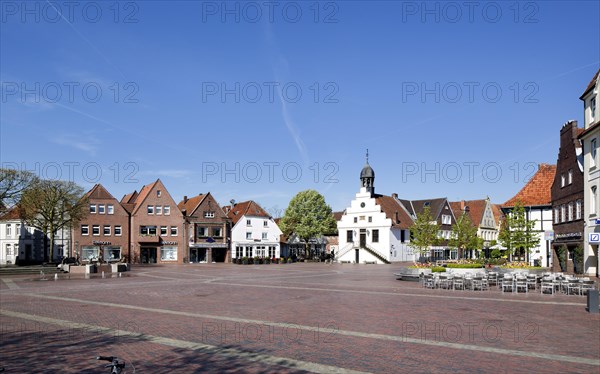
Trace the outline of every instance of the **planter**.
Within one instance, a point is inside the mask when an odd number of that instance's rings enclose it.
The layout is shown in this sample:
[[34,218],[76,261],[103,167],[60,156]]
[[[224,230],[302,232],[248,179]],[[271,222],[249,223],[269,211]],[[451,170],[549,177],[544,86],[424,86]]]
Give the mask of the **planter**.
[[419,280],[420,276],[422,276],[433,273],[432,272],[432,270],[428,268],[401,268],[399,272],[394,274],[397,278],[399,280]]
[[110,270],[114,273],[129,271],[130,271],[130,265],[128,264],[120,263],[116,263],[110,265],[112,269]]

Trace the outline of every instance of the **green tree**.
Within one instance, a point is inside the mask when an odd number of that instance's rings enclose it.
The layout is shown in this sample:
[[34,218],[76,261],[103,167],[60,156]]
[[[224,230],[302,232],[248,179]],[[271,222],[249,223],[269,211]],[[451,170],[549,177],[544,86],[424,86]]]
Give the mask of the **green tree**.
[[533,230],[535,226],[536,220],[528,220],[526,214],[524,206],[519,202],[517,202],[510,213],[505,216],[499,235],[499,242],[506,248],[508,252],[514,255],[518,255],[520,253],[524,253],[528,256],[532,248],[534,248],[538,246],[540,239],[539,234]]
[[306,255],[310,256],[309,247],[309,239],[335,233],[337,228],[337,224],[333,216],[331,207],[327,205],[323,196],[318,192],[314,190],[306,190],[300,192],[292,198],[280,222],[280,228],[284,235],[288,236],[293,233],[300,239],[304,241]]
[[34,184],[36,183],[37,178],[32,172],[5,168],[0,168],[0,213],[1,213],[9,208],[19,202],[23,193]]
[[425,256],[430,252],[430,247],[437,244],[439,240],[438,235],[440,228],[439,224],[433,218],[431,214],[430,207],[426,207],[421,214],[417,214],[417,217],[413,225],[410,230],[411,232],[411,238],[409,246],[418,252],[421,256]]
[[49,255],[44,251],[45,261],[52,261],[54,258],[54,239],[57,232],[64,228],[69,228],[82,219],[86,213],[88,202],[87,198],[83,198],[83,188],[72,182],[49,180],[42,180],[35,183],[22,194],[19,205],[22,216],[27,225],[38,228],[47,235],[44,236],[44,248],[48,248],[48,235],[50,240],[50,248]]
[[464,211],[452,227],[451,237],[448,243],[449,247],[457,249],[459,258],[464,258],[464,250],[472,249],[479,250],[482,240],[477,235],[477,227],[472,222],[469,216]]

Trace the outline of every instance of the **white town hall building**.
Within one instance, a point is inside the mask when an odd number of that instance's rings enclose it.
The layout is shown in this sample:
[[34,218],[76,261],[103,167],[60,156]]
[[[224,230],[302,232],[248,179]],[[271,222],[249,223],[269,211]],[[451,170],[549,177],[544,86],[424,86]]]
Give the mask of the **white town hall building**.
[[374,185],[375,174],[368,162],[368,152],[367,154],[367,162],[360,174],[361,187],[355,198],[337,223],[339,235],[339,249],[336,257],[339,262],[360,263],[374,263],[381,264],[396,261],[414,261],[414,255],[412,249],[408,247],[410,236],[409,228],[414,222],[396,195],[388,196],[375,194]]

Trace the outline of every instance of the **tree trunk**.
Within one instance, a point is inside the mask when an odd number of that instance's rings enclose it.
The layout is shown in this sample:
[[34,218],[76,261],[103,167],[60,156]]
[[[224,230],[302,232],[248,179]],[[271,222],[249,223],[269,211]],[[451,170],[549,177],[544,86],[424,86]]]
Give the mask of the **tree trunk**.
[[43,238],[43,254],[44,262],[49,262],[48,259],[48,235],[45,234],[47,233],[44,233]]
[[310,249],[309,245],[308,240],[305,240],[305,259],[310,259]]
[[52,231],[51,230],[50,237],[50,258],[48,262],[53,262],[54,258],[54,251],[55,233]]

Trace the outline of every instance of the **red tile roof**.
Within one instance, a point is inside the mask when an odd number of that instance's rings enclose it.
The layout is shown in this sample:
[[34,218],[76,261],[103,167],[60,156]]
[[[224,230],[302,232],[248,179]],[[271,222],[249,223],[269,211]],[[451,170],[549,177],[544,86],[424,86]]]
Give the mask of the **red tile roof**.
[[198,195],[187,200],[188,201],[182,200],[178,205],[178,207],[182,212],[185,208],[187,216],[193,215],[198,206],[200,205],[203,200],[209,194],[200,194]]
[[97,184],[85,194],[84,197],[103,200],[113,200],[114,198],[102,184]]
[[540,164],[537,172],[517,194],[502,205],[505,207],[514,207],[518,201],[525,206],[536,206],[551,205],[551,187],[555,177],[556,169],[556,165],[544,164]]
[[581,99],[591,90],[595,87],[596,83],[597,80],[600,73],[600,69],[599,69],[591,80],[583,93],[580,98]]
[[496,225],[500,226],[501,223],[504,218],[504,215],[499,204],[492,204],[492,210],[494,217]]
[[459,218],[462,214],[465,208],[468,207],[468,214],[471,221],[474,225],[479,226],[482,220],[485,211],[487,199],[480,199],[478,200],[470,200],[466,201],[464,200],[456,202],[449,202],[455,216],[455,218]]
[[0,220],[2,221],[17,220],[21,220],[22,218],[20,212],[19,206],[14,206],[11,208],[5,213],[1,216],[0,215]]
[[393,197],[384,195],[375,195],[376,203],[380,206],[386,217],[392,221],[392,227],[397,227],[403,229],[408,229],[413,225],[413,221],[409,214],[400,202],[400,201]]
[[335,220],[337,221],[341,220],[341,218],[344,214],[346,212],[342,211],[337,211],[339,212],[334,212],[332,213],[334,217]]
[[227,212],[227,216],[232,220],[233,226],[237,223],[242,216],[250,216],[270,218],[271,216],[261,207],[253,201],[244,201],[246,202],[237,203]]

